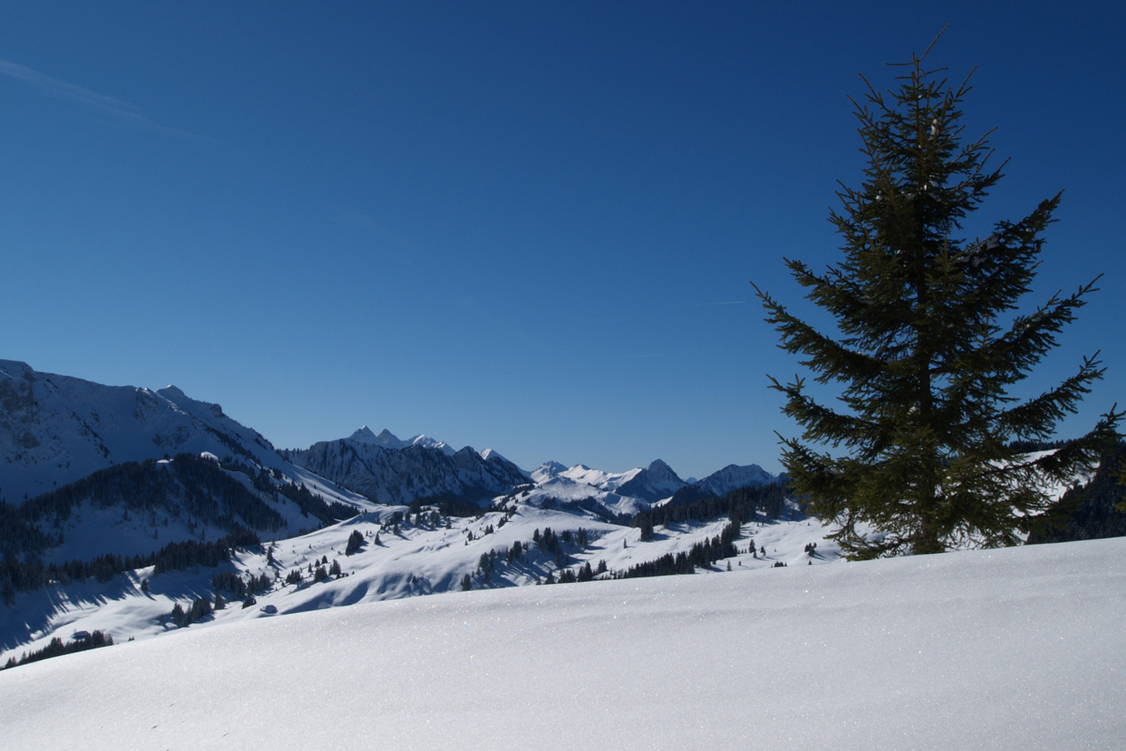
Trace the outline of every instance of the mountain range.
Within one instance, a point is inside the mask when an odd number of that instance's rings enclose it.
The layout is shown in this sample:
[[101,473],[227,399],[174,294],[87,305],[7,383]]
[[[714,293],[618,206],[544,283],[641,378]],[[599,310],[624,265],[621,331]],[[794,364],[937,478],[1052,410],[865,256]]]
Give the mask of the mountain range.
[[208,453],[278,472],[296,484],[303,484],[335,501],[361,503],[356,493],[378,503],[405,504],[432,498],[456,498],[480,503],[528,484],[542,488],[541,497],[556,493],[559,500],[595,499],[613,513],[632,512],[668,497],[690,484],[717,495],[742,487],[767,484],[775,478],[757,465],[729,466],[689,484],[660,458],[646,466],[615,474],[580,464],[569,467],[547,461],[529,474],[493,449],[454,448],[423,433],[404,440],[385,429],[377,434],[365,425],[346,438],[318,442],[307,448],[278,451],[263,435],[227,416],[220,405],[192,399],[175,386],[154,390],[130,386],[107,386],[69,376],[39,372],[19,361],[0,361],[0,498],[14,505],[117,464],[164,458],[183,453]]
[[[152,636],[186,624],[169,613],[223,592],[287,612],[468,588],[495,588],[685,566],[689,552],[699,566],[726,556],[728,565],[752,568],[790,560],[830,561],[835,555],[831,546],[815,559],[802,548],[825,531],[808,526],[762,468],[730,466],[691,484],[660,459],[622,473],[548,461],[527,473],[494,449],[456,448],[424,434],[405,439],[363,426],[345,438],[318,442],[305,449],[277,450],[263,435],[229,417],[219,405],[193,399],[174,386],[157,389],[103,385],[69,376],[38,372],[23,362],[0,360],[0,652],[37,649],[63,634],[107,628],[117,640]],[[746,526],[773,548],[773,558],[717,542],[730,532],[713,507],[691,503],[734,487],[764,492],[739,498]],[[649,519],[644,530],[633,521],[638,512],[656,514],[675,497],[672,512]],[[334,574],[325,574],[329,555],[339,562]],[[236,616],[234,610],[208,617],[224,621]]]
[[487,499],[511,491],[514,487],[528,482],[528,476],[514,464],[495,451],[479,452],[468,446],[456,451],[443,442],[420,435],[404,442],[385,429],[378,436],[365,426],[346,438],[315,443],[309,449],[284,451],[284,457],[295,464],[382,503],[407,504],[417,500],[435,498]]
[[35,371],[24,362],[0,359],[0,499],[15,504],[119,463],[168,457],[178,453],[211,453],[220,457],[233,456],[271,469],[290,470],[290,466],[262,435],[226,416],[220,405],[193,400],[173,385],[158,390],[129,386],[106,386],[77,378]]

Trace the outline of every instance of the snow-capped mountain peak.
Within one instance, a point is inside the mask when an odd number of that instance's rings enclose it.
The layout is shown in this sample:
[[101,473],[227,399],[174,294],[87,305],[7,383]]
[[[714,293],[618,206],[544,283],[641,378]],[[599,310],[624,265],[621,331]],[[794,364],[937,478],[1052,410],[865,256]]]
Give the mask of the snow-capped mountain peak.
[[434,438],[425,434],[419,434],[404,442],[404,445],[417,446],[439,450],[449,456],[456,453],[455,449],[445,442]]
[[536,467],[530,474],[532,480],[538,484],[542,484],[566,471],[567,467],[561,463],[553,460],[548,460]]
[[507,460],[504,456],[492,448],[487,448],[479,452],[479,456],[486,461],[495,460]]

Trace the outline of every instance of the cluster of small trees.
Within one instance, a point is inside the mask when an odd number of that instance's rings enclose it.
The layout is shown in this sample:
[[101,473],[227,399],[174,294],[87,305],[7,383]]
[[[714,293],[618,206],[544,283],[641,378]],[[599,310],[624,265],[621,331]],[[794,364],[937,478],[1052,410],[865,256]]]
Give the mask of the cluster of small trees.
[[401,526],[411,526],[424,529],[436,529],[442,527],[449,529],[451,526],[449,518],[435,509],[427,508],[419,508],[412,504],[411,509],[405,513],[401,511],[395,511],[380,524],[380,532],[388,532],[397,536],[401,536]]
[[53,638],[45,648],[25,653],[18,660],[14,657],[10,658],[2,668],[5,669],[66,654],[112,645],[114,642],[112,636],[97,629],[86,636],[66,642],[57,637]]
[[[321,560],[308,564],[305,573],[316,583],[321,583],[344,576],[338,561],[334,559],[330,564],[326,555]],[[305,579],[300,567],[289,570],[285,578],[285,584],[300,585]]]
[[641,529],[641,542],[653,539],[655,526],[696,521],[708,521],[725,515],[732,519],[752,519],[756,518],[777,519],[784,515],[789,489],[785,483],[773,483],[765,485],[741,488],[720,497],[711,496],[695,497],[679,501],[675,496],[669,503],[639,512],[630,521],[631,526]]
[[561,568],[565,565],[569,557],[568,548],[573,547],[580,549],[586,548],[589,543],[589,532],[581,527],[577,531],[565,530],[557,534],[548,526],[541,532],[538,527],[533,531],[532,543],[541,550],[552,556],[557,566]]
[[576,569],[562,569],[557,579],[550,570],[541,584],[554,584],[579,583],[591,581],[600,575],[607,573],[608,569],[605,560],[600,560],[594,569],[588,561]]
[[232,571],[223,571],[212,575],[212,587],[217,592],[225,592],[233,598],[245,601],[255,594],[267,591],[271,588],[272,582],[271,578],[264,572],[258,575],[250,575],[246,581],[238,574]]
[[484,580],[490,579],[495,570],[499,556],[497,550],[494,549],[481,554],[476,572],[477,576]]
[[[583,549],[590,543],[590,532],[582,527],[575,531],[565,530],[558,534],[549,527],[542,530],[536,528],[530,541],[515,541],[509,548],[495,548],[481,554],[478,565],[473,574],[464,574],[459,585],[462,590],[472,589],[474,578],[487,582],[497,570],[502,556],[506,565],[517,563],[534,550],[538,550],[550,556],[560,572],[558,580],[550,571],[544,584],[568,581],[586,581],[607,570],[605,562],[600,562],[598,572],[591,571],[589,563],[575,572],[564,568],[570,559],[569,550],[574,548]],[[491,527],[486,527],[487,534]]]
[[265,484],[261,489],[277,492],[295,503],[304,515],[313,517],[323,524],[330,524],[356,515],[357,511],[354,507],[336,501],[327,502],[320,496],[309,491],[307,487],[302,484],[296,484],[290,483],[281,478],[280,472],[275,471],[273,476],[276,482],[270,482],[270,477],[261,472],[254,482],[257,488],[260,483],[260,478]]
[[624,571],[615,574],[615,578],[626,578],[689,574],[695,573],[696,568],[709,566],[719,559],[732,557],[738,554],[734,541],[738,537],[740,526],[735,522],[730,522],[724,529],[721,534],[694,544],[690,550],[666,554],[655,560],[637,564]]
[[215,610],[225,608],[226,602],[220,594],[216,594],[214,605],[210,599],[201,596],[195,597],[186,611],[179,603],[175,604],[169,615],[170,620],[178,627],[184,627],[212,615]]
[[241,483],[227,474],[213,461],[191,454],[177,454],[171,463],[160,465],[154,460],[122,463],[99,471],[65,486],[33,498],[16,509],[20,518],[33,524],[57,526],[68,518],[78,504],[90,503],[99,508],[121,507],[125,513],[164,511],[176,516],[186,511],[188,516],[202,523],[232,532],[243,527],[261,530],[276,530],[285,526],[282,516]]
[[259,545],[260,541],[254,533],[244,529],[217,540],[208,542],[188,541],[170,543],[151,557],[155,573],[162,573],[197,566],[213,567],[229,561],[233,549]]
[[21,560],[8,552],[0,563],[0,595],[6,605],[12,604],[16,592],[40,588],[53,582],[66,583],[92,577],[105,581],[124,571],[150,566],[158,573],[184,569],[196,566],[215,566],[230,560],[232,550],[261,544],[256,535],[246,530],[209,542],[188,542],[170,543],[151,555],[133,556],[103,555],[89,561],[71,561],[60,564],[44,564],[34,557]]
[[[91,577],[104,581],[125,570],[155,565],[157,573],[197,566],[215,566],[229,559],[230,549],[260,544],[253,530],[278,530],[286,524],[280,513],[265,502],[280,495],[294,502],[303,513],[325,524],[355,515],[355,509],[342,503],[328,503],[302,485],[291,484],[276,470],[255,469],[227,458],[222,466],[192,454],[177,454],[171,463],[159,465],[155,460],[119,464],[32,499],[18,507],[0,503],[0,600],[11,605],[16,592],[35,589],[53,582],[65,583]],[[162,510],[171,515],[186,515],[189,526],[204,524],[226,530],[228,536],[211,542],[187,541],[170,543],[151,555],[129,556],[106,554],[88,560],[46,565],[39,561],[38,554],[63,542],[61,532],[47,533],[43,529],[59,529],[78,504],[87,502],[102,508],[121,506],[124,515]],[[256,494],[222,470],[238,470],[253,478]],[[425,518],[435,519],[435,511]]]

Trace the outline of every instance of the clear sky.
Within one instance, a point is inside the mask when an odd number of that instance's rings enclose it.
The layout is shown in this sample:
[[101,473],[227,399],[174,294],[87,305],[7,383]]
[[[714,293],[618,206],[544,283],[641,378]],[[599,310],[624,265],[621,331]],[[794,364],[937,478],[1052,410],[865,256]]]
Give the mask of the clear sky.
[[1012,162],[974,230],[1025,214],[1042,198],[1066,188],[1064,205],[1049,233],[1036,300],[1105,272],[1105,283],[1028,386],[1040,390],[1101,347],[1109,375],[1063,432],[1078,433],[1116,400],[1125,401],[1123,186],[1126,169],[1126,64],[1121,42],[1123,3],[773,3],[621,2],[171,3],[9,3],[0,33],[0,356],[109,384],[178,385],[289,448],[346,435],[362,423],[500,451],[527,468],[549,458],[620,470],[662,457],[683,475],[701,475],[733,461],[779,469],[774,431],[791,432],[765,377],[797,372],[751,298],[749,279],[810,315],[781,262],[788,255],[822,266],[836,260],[839,244],[826,220],[836,181],[857,182],[861,160],[847,96],[862,93],[858,72],[891,86],[888,62],[906,58],[951,24],[933,59],[958,75],[980,67],[966,110],[971,132],[999,126],[992,144]]

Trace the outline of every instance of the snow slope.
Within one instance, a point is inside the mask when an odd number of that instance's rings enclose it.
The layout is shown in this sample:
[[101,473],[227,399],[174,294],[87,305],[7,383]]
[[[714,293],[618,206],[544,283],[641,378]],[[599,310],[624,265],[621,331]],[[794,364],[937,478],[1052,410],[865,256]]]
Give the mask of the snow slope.
[[[243,610],[238,603],[189,628],[207,628],[257,617],[261,607],[273,606],[280,614],[459,590],[462,577],[469,573],[474,589],[532,585],[565,568],[574,570],[588,562],[594,569],[603,561],[610,572],[624,571],[637,564],[684,551],[720,533],[727,519],[656,527],[652,541],[640,542],[638,528],[606,523],[587,511],[541,508],[518,501],[509,503],[514,513],[488,512],[479,519],[450,518],[450,527],[404,522],[394,527],[385,524],[400,507],[383,507],[301,536],[271,542],[273,565],[265,549],[240,551],[233,563],[154,575],[151,567],[123,573],[104,583],[93,579],[15,594],[13,605],[0,608],[0,664],[46,646],[54,636],[68,640],[73,632],[102,630],[119,642],[165,635],[177,630],[167,617],[176,603],[187,609],[195,596],[212,597],[212,575],[227,570],[245,579],[265,573],[272,579],[299,569],[306,580],[298,586],[276,582],[269,592],[257,594],[257,607]],[[763,518],[746,523],[737,545],[740,555],[721,561],[710,570],[768,567],[777,562],[799,565],[837,562],[840,550],[823,536],[832,531],[815,520],[773,522]],[[550,528],[557,534],[587,530],[588,546],[569,545],[563,566],[532,544],[536,531]],[[311,583],[308,568],[326,558],[339,561],[345,576],[320,583]],[[488,577],[479,577],[477,570],[482,553],[499,552],[498,568]],[[344,552],[351,532],[359,531],[366,541],[362,549],[349,557]],[[506,562],[504,555],[517,542],[534,548],[517,561]],[[767,553],[756,558],[745,552],[751,538]],[[818,543],[818,554],[809,557],[803,549],[810,542]],[[148,592],[140,586],[147,579]]]
[[697,749],[723,747],[861,749],[1119,749],[1126,734],[1126,630],[1121,627],[1126,605],[1126,537],[1103,540],[834,565],[448,594],[253,620],[71,655],[0,672],[0,747],[13,749],[230,748],[310,749],[375,748]]

